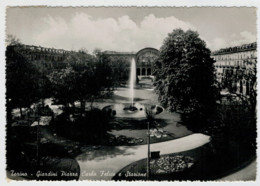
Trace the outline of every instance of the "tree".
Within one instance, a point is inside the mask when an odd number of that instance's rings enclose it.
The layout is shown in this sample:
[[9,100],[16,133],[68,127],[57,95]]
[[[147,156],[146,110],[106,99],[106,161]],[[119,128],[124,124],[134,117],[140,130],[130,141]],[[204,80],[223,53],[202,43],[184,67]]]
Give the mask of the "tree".
[[130,67],[129,58],[126,56],[103,56],[103,62],[105,62],[111,66],[113,82],[115,83],[115,86],[120,86],[121,83],[124,83],[128,81],[129,79],[129,71]]
[[38,78],[39,74],[36,68],[21,55],[15,51],[14,46],[8,46],[6,53],[6,88],[7,110],[7,114],[9,119],[11,115],[10,112],[13,108],[19,108],[21,117],[23,116],[22,108],[28,108],[33,103],[39,100],[39,85]]
[[[257,61],[252,62],[248,60],[244,60],[243,62],[245,65],[245,67],[237,67],[236,71],[233,73],[225,73],[223,82],[222,83],[222,87],[228,89],[230,93],[235,94],[243,106],[250,110],[252,114],[256,115],[256,105],[257,101],[256,96],[257,96],[256,87],[257,83],[256,72],[257,74],[256,67]],[[241,84],[244,80],[246,83],[246,93],[243,93],[238,90],[237,84],[241,82]],[[229,71],[233,71],[232,69]],[[242,84],[239,86],[243,86]]]
[[76,73],[76,82],[74,86],[75,95],[75,99],[80,102],[81,106],[81,113],[86,110],[85,109],[86,101],[91,100],[92,100],[94,96],[98,94],[97,85],[95,81],[96,67],[96,65],[97,61],[95,57],[87,53],[87,51],[83,49],[81,49],[77,52],[71,53],[66,60],[71,67]]
[[87,101],[89,101],[92,103],[97,95],[98,95],[99,89],[98,85],[95,80],[95,69],[93,65],[94,64],[89,64],[87,69],[85,69],[79,72],[78,70],[77,82],[79,82],[74,86],[76,86],[75,88],[77,100],[80,101],[81,105],[81,112],[82,114],[84,110],[85,112],[85,106]]
[[81,80],[79,81],[83,82],[84,86],[80,85],[79,89],[83,91],[85,96],[86,101],[90,101],[90,106],[92,109],[92,105],[95,99],[104,96],[109,95],[111,92],[111,87],[113,87],[114,81],[111,67],[107,62],[106,60],[103,60],[103,56],[99,53],[90,63],[88,63],[87,68],[82,73]]
[[75,82],[73,86],[74,94],[73,93],[74,98],[73,100],[81,102],[81,114],[85,109],[85,105],[88,100],[92,109],[92,104],[96,98],[104,94],[105,93],[110,92],[110,88],[112,87],[112,79],[111,68],[106,62],[101,60],[101,53],[98,49],[95,56],[88,54],[86,50],[82,49],[80,51],[71,53],[67,58],[66,61],[74,72],[75,74]]
[[72,67],[75,71],[79,71],[80,72],[86,70],[84,69],[88,69],[89,65],[95,63],[96,60],[94,56],[91,55],[83,48],[76,52],[71,52],[64,61],[64,63],[68,64],[68,66]]
[[216,83],[213,63],[215,62],[210,56],[210,50],[206,48],[206,43],[200,39],[198,33],[190,30],[186,31],[186,32],[180,29],[177,29],[168,35],[160,49],[160,53],[158,59],[155,63],[154,70],[156,90],[159,95],[159,100],[162,104],[165,107],[172,111],[177,111],[183,113],[191,113],[196,112],[200,114],[205,113],[214,108],[218,91],[216,87]]
[[44,99],[49,98],[52,96],[52,90],[51,86],[52,88],[51,82],[48,77],[48,74],[43,72],[39,70],[38,81],[38,90],[39,94],[38,92],[39,98],[40,98],[42,103],[42,107],[44,107]]
[[49,78],[52,85],[52,90],[53,96],[56,100],[58,102],[65,106],[65,108],[69,108],[69,104],[73,104],[76,100],[75,86],[77,82],[76,79],[77,76],[75,71],[70,67],[65,68],[67,69],[63,69],[59,71],[55,71],[49,75]]
[[102,50],[99,48],[95,48],[92,53],[93,53],[94,56],[98,59],[100,59],[102,56]]
[[7,35],[6,40],[7,47],[8,46],[21,45],[20,39],[16,37],[13,35],[9,35],[11,34]]
[[236,82],[242,81],[243,79],[247,81],[249,83],[248,86],[248,90],[247,95],[239,93],[236,93],[236,94],[242,102],[243,105],[253,114],[254,118],[256,118],[256,114],[257,98],[257,88],[256,90],[257,83],[257,79],[256,75],[257,71],[256,66],[257,62],[253,63],[248,61],[245,61],[247,68],[243,71],[235,78]]

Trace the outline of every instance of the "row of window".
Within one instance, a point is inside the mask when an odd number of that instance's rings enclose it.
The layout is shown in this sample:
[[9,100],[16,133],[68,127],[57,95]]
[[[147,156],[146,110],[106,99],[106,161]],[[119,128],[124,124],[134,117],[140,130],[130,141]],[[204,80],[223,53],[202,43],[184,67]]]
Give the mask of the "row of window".
[[241,66],[243,67],[247,65],[252,65],[255,63],[251,61],[217,61],[215,64],[216,67],[227,66]]
[[37,54],[39,55],[30,55],[27,57],[31,60],[42,60],[40,59],[44,60],[59,61],[63,61],[64,59],[64,57],[62,56],[53,56],[45,55],[41,55]]
[[151,68],[137,68],[137,74],[138,76],[142,75],[143,76],[147,76],[151,75]]
[[253,51],[248,51],[237,53],[228,54],[220,55],[212,56],[216,61],[220,60],[224,60],[239,59],[243,59],[256,58],[256,52],[255,50]]
[[60,49],[56,49],[46,48],[31,46],[21,45],[23,46],[18,46],[17,49],[20,50],[26,51],[29,52],[39,52],[37,51],[44,52],[52,53],[61,54],[66,54],[70,52],[65,50]]
[[228,74],[229,75],[237,74],[238,75],[252,74],[252,71],[248,70],[244,70],[238,69],[240,70],[226,69],[217,69],[216,75],[217,74],[219,76],[224,76]]

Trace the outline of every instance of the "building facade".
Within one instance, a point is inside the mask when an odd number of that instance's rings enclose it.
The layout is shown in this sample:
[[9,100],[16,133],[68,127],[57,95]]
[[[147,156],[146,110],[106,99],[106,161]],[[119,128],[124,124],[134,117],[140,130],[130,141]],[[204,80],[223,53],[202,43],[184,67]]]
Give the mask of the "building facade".
[[255,41],[254,43],[247,44],[239,46],[221,49],[212,53],[212,57],[216,61],[215,64],[217,80],[222,84],[222,88],[226,88],[232,93],[239,93],[243,94],[248,95],[252,89],[256,89],[256,83],[252,79],[253,76],[256,76],[257,49],[257,45]]
[[[252,89],[256,89],[256,83],[251,80],[249,75],[256,76],[257,48],[256,42],[252,43],[239,46],[221,49],[212,53],[212,57],[216,62],[214,63],[216,70],[217,79],[220,83],[223,89],[228,89],[232,93],[239,93],[248,95]],[[136,69],[138,80],[145,78],[149,78],[154,79],[153,72],[153,64],[157,59],[159,55],[159,51],[154,48],[147,47],[142,49],[137,52],[124,52],[106,51],[102,52],[102,55],[107,57],[110,64],[115,73],[113,74],[118,74],[118,81],[125,81],[129,79],[131,61],[133,58],[136,62]],[[73,51],[68,51],[61,49],[47,48],[38,46],[24,45],[15,45],[13,46],[8,46],[10,50],[18,53],[37,66],[46,68],[50,70],[63,68],[67,66],[67,62],[66,60],[71,53],[76,53]]]
[[110,60],[112,68],[114,69],[118,68],[122,69],[117,73],[122,73],[122,76],[129,76],[130,67],[131,61],[133,58],[136,62],[136,70],[138,79],[140,80],[144,78],[150,78],[154,79],[153,72],[153,63],[155,62],[159,55],[159,51],[157,49],[153,48],[145,48],[143,49],[142,49],[137,52],[122,52],[108,51],[104,51],[103,54],[104,55],[109,58],[113,58],[113,60]]
[[138,78],[149,77],[150,77],[154,78],[152,73],[153,71],[153,64],[157,59],[159,55],[159,51],[157,49],[151,48],[145,48],[136,53],[135,57],[137,70],[137,74]]
[[58,69],[63,68],[67,66],[66,60],[69,55],[70,54],[74,52],[61,49],[47,48],[38,46],[28,45],[18,44],[20,45],[12,45],[7,47],[7,50],[12,51],[10,53],[14,52],[22,56],[27,60],[33,63],[36,67],[41,68],[43,67],[51,71],[53,69]]
[[[135,52],[124,52],[106,51],[102,52],[102,55],[110,59],[108,61],[109,64],[119,77],[118,81],[122,80],[125,81],[129,79],[131,61],[133,58],[136,62],[136,70],[138,79],[146,78],[148,77],[153,79],[155,77],[152,75],[153,69],[153,64],[157,58],[159,54],[159,50],[152,48],[145,48]],[[54,69],[60,69],[65,68],[68,64],[68,56],[73,53],[77,53],[74,51],[69,51],[61,49],[47,48],[39,46],[27,45],[20,44],[16,45],[8,46],[9,51],[15,52],[34,64],[37,67],[41,69],[43,68],[51,72]]]

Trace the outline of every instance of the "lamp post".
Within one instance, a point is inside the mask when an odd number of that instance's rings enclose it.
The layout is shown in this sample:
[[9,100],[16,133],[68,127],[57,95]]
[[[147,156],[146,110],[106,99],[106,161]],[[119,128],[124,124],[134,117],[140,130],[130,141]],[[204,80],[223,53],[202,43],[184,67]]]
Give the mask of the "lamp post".
[[148,152],[147,157],[147,180],[149,180],[150,176],[150,153],[151,155],[150,150],[150,126],[153,122],[154,118],[153,112],[152,112],[151,108],[146,107],[145,110],[147,121],[147,140],[148,150],[147,154]]
[[37,140],[36,144],[37,142],[36,147],[36,162],[37,160],[36,165],[37,169],[39,169],[39,163],[40,165],[39,161],[40,163],[39,156],[39,150],[40,136],[39,137],[40,133],[39,135],[40,129],[39,131],[40,118],[39,107],[36,112],[34,113],[38,115],[36,115],[37,121],[37,132],[36,130],[37,135],[37,139],[35,140]]
[[149,180],[150,174],[150,122],[149,119],[147,125],[148,123],[147,131],[148,129],[147,136],[148,134],[147,139],[148,148],[147,161],[147,180]]

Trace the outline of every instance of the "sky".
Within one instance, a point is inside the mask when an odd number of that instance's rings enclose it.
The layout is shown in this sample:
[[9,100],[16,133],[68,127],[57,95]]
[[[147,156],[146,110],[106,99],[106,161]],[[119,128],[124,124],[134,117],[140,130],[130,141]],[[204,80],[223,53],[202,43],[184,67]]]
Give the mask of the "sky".
[[25,7],[21,8],[17,7],[9,7],[6,11],[6,34],[10,34],[20,39],[22,43],[32,45],[70,50],[77,50],[84,48],[90,52],[97,48],[103,50],[107,50],[127,52],[136,52],[145,47],[152,47],[160,49],[163,41],[172,30],[178,28],[185,30],[191,29],[198,32],[200,36],[206,43],[208,48],[212,51],[227,47],[235,46],[256,41],[257,30],[256,29],[256,8],[241,7],[237,8],[209,7],[197,8],[199,7],[187,8],[182,8],[138,7],[73,7]]

